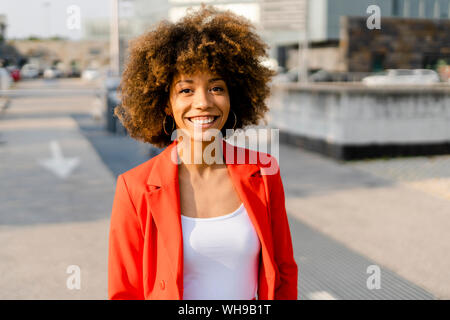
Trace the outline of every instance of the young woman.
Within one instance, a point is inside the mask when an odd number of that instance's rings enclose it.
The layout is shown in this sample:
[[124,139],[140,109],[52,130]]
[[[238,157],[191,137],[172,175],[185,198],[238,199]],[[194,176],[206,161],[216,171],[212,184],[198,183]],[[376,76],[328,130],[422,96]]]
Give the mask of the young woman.
[[[297,299],[297,265],[294,259],[291,237],[286,213],[283,185],[275,158],[263,153],[233,146],[223,139],[227,129],[238,129],[250,124],[257,124],[268,109],[265,102],[269,92],[268,83],[273,73],[259,62],[266,54],[267,45],[258,37],[249,21],[228,11],[223,12],[203,5],[199,11],[190,13],[177,23],[162,22],[155,28],[133,42],[121,85],[123,103],[114,110],[132,137],[165,148],[161,154],[118,176],[110,225],[108,273],[108,295],[110,299]],[[275,164],[276,171],[266,170]],[[212,143],[216,143],[214,151],[210,152]],[[260,160],[265,157],[270,157],[270,162]]]

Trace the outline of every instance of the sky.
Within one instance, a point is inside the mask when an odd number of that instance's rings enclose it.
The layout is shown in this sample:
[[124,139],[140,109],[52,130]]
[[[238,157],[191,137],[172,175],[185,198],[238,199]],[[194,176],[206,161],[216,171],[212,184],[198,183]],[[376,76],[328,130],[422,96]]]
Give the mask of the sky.
[[[73,39],[79,39],[84,36],[83,23],[86,19],[104,18],[109,18],[111,9],[111,0],[0,0],[0,14],[6,14],[7,23],[6,38],[9,39],[25,38],[31,36],[45,37],[54,36],[61,36]],[[225,9],[229,9],[248,18],[253,21],[258,20],[259,8],[256,4],[231,4],[227,5],[218,5],[219,8]],[[72,6],[76,6],[79,10],[79,28],[68,28],[68,22],[73,22],[74,12],[67,12]],[[119,0],[120,6],[120,17],[132,14],[133,10],[130,11],[130,3],[125,0]],[[172,20],[176,20],[185,14],[185,8],[174,8],[169,12],[169,16]],[[164,0],[146,0],[150,6],[161,5]],[[184,1],[193,2],[188,0],[178,0],[179,3]]]
[[27,37],[31,35],[36,35],[41,37],[45,37],[57,35],[77,39],[83,36],[82,24],[78,30],[76,27],[71,29],[67,27],[67,22],[72,20],[73,14],[67,13],[67,9],[72,5],[78,6],[80,10],[80,16],[81,20],[84,18],[109,17],[110,11],[110,0],[0,0],[0,14],[6,14],[7,25],[6,37],[10,39]]

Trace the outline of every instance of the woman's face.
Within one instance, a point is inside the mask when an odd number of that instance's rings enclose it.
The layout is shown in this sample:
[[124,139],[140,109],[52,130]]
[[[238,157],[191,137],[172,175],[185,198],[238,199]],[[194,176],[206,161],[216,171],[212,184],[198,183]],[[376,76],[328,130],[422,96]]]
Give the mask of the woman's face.
[[172,114],[176,124],[176,128],[185,130],[193,140],[210,140],[209,135],[215,135],[214,130],[208,133],[208,129],[214,129],[221,130],[225,124],[230,111],[230,99],[227,85],[223,79],[218,75],[207,72],[198,72],[192,75],[182,74],[174,77],[170,90],[169,104],[165,111],[168,114]]

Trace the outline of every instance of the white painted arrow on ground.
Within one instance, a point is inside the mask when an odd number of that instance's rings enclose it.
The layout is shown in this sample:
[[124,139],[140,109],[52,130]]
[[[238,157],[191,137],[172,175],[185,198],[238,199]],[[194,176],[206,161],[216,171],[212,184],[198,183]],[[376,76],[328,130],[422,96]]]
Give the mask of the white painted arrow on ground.
[[50,146],[52,157],[48,159],[40,160],[39,163],[46,168],[55,174],[59,177],[64,179],[67,178],[80,162],[78,158],[64,158],[58,141],[54,140],[50,142]]

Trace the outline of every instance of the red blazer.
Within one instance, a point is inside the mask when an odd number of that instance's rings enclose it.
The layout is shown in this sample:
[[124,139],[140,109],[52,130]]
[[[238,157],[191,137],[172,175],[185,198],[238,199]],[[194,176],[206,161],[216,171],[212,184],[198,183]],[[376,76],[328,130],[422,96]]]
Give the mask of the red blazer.
[[[110,223],[108,270],[108,299],[146,299],[183,300],[183,243],[180,213],[180,199],[178,183],[178,165],[171,160],[171,153],[176,161],[176,139],[157,156],[118,176]],[[269,156],[276,169],[274,174],[260,174],[271,165],[263,165],[258,156],[256,165],[248,161],[244,164],[233,162],[230,156],[237,155],[239,150],[245,152],[247,161],[250,155],[263,155],[258,152],[233,146],[222,139],[223,154],[231,179],[246,209],[258,235],[261,245],[261,250],[258,281],[258,299],[263,300],[283,299],[297,300],[297,290],[298,268],[294,259],[291,236],[286,213],[284,191],[277,162],[274,157]]]

